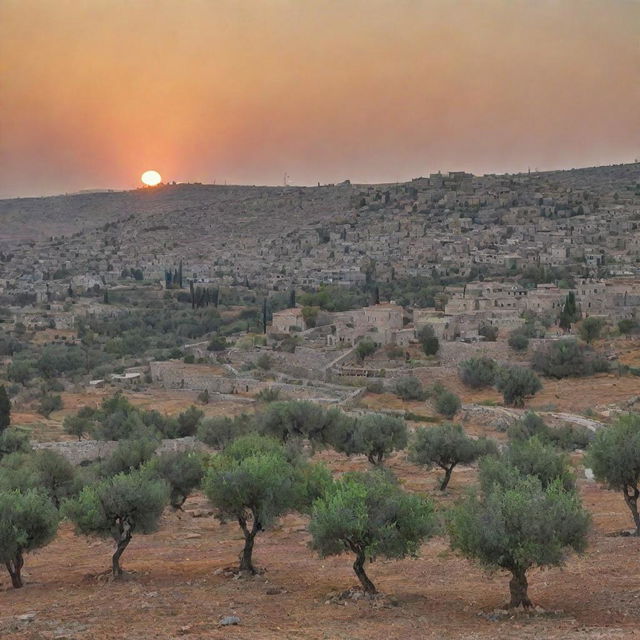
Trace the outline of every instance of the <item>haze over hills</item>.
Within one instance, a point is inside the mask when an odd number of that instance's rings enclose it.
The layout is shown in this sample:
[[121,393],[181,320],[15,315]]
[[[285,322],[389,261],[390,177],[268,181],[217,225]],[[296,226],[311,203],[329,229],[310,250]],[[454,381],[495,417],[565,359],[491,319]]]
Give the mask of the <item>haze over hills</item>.
[[[224,228],[217,228],[216,233],[248,228],[263,221],[262,213],[269,217],[269,225],[260,230],[268,235],[281,233],[283,226],[317,222],[352,208],[351,196],[356,192],[374,189],[402,188],[416,183],[424,186],[424,178],[418,178],[410,182],[373,185],[324,185],[320,187],[217,185],[188,183],[127,191],[99,190],[52,196],[0,199],[1,241],[45,239],[51,236],[68,235],[134,216],[132,225],[162,223],[182,228],[190,223],[212,219]],[[474,192],[482,193],[493,186],[499,178],[501,183],[513,181],[522,187],[542,191],[559,188],[586,189],[599,193],[623,189],[638,182],[640,174],[640,163],[626,164],[554,171],[474,177]]]

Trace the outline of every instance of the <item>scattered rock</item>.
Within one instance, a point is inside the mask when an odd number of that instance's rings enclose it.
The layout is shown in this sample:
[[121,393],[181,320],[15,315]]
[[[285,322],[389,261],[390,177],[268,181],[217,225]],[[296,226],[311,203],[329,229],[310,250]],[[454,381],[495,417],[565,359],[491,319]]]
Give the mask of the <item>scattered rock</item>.
[[36,617],[36,613],[31,612],[31,613],[24,614],[16,616],[16,620],[23,622],[29,622],[33,621]]
[[194,539],[198,539],[202,537],[201,534],[195,533],[189,533],[184,536],[186,540]]
[[240,618],[236,616],[226,616],[220,620],[220,626],[227,626],[236,625],[240,624]]

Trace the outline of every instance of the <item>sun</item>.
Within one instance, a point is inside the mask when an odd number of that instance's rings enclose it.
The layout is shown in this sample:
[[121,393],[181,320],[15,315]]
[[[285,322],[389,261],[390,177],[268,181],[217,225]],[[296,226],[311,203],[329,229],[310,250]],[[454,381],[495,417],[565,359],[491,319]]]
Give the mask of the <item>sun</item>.
[[162,180],[161,175],[157,171],[153,170],[148,170],[143,173],[141,177],[142,183],[148,186],[155,186],[159,184]]

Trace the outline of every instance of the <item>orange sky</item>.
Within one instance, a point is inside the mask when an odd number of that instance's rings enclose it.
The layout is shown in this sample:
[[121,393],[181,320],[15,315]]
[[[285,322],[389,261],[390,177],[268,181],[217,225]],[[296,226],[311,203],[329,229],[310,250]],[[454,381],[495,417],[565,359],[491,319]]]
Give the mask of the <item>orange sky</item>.
[[580,166],[631,161],[640,155],[640,0],[0,0],[0,196],[57,193],[95,187],[132,188],[144,169],[157,169],[166,180],[280,184],[286,171],[294,184],[340,181],[399,181],[437,170],[464,169],[477,173]]

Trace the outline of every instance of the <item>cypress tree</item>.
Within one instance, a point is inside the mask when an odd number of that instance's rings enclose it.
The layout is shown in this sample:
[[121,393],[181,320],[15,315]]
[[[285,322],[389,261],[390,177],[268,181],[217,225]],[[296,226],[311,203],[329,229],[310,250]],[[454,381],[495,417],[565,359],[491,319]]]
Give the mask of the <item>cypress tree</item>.
[[6,389],[4,385],[0,385],[0,433],[10,425],[11,419],[11,404]]
[[267,330],[267,299],[265,296],[263,303],[263,333],[266,334]]

